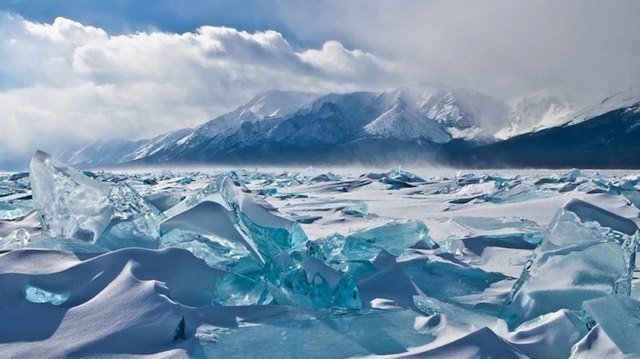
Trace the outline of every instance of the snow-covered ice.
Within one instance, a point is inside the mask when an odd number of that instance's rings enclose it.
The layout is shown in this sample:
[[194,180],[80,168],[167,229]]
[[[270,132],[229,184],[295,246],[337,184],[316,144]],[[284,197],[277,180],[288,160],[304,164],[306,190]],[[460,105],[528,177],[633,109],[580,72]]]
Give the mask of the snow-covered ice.
[[[343,168],[329,171],[310,168],[300,171],[241,170],[81,172],[40,151],[34,156],[29,174],[0,174],[0,322],[0,353],[5,357],[153,356],[158,357],[245,357],[250,356],[328,358],[358,357],[493,358],[569,358],[636,357],[640,354],[637,313],[640,306],[640,289],[635,266],[640,224],[640,174],[617,171],[590,173],[579,171],[487,171],[469,172],[439,169],[375,171]],[[271,110],[257,102],[253,105],[268,116]]]

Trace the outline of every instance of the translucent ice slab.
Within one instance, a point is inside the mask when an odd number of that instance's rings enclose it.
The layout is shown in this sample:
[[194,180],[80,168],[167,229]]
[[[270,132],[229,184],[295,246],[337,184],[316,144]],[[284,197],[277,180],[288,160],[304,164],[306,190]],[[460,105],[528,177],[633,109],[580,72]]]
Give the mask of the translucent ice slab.
[[350,358],[371,355],[408,355],[410,348],[419,346],[432,342],[436,337],[439,328],[436,323],[419,330],[415,328],[416,318],[424,318],[409,310],[379,311],[375,310],[365,313],[347,313],[338,316],[332,315],[319,316],[315,318],[304,318],[273,321],[249,325],[231,329],[218,331],[213,342],[203,343],[189,355],[194,358],[209,358],[214,357],[229,358],[241,356],[238,352],[240,347],[246,353],[262,353],[266,356],[276,358]]
[[624,353],[640,354],[640,342],[639,338],[640,328],[640,301],[621,295],[612,295],[609,296],[590,300],[584,303],[584,308],[607,335],[618,347]]
[[108,203],[112,210],[112,215],[107,228],[99,237],[96,244],[112,250],[120,248],[131,247],[158,248],[160,235],[159,231],[159,227],[164,217],[161,212],[151,205],[146,202],[135,190],[125,183],[119,183],[111,188],[108,197]]
[[164,212],[168,210],[177,205],[181,201],[185,199],[183,194],[179,192],[174,192],[166,191],[164,192],[160,192],[145,196],[145,200],[161,211]]
[[488,288],[492,284],[507,278],[506,276],[500,273],[492,272],[486,272],[482,270],[464,265],[459,265],[444,261],[432,261],[421,258],[401,263],[402,268],[409,277],[421,291],[430,297],[442,300],[455,301],[453,297],[468,295],[481,292]]
[[158,227],[163,215],[158,210],[147,204],[139,194],[125,183],[119,183],[113,186],[93,180],[82,173],[38,150],[34,155],[30,166],[34,206],[40,215],[44,237],[72,238],[111,249],[135,246],[157,248],[159,241]]
[[307,236],[297,222],[284,217],[272,206],[265,202],[242,191],[240,187],[235,185],[231,178],[225,177],[221,184],[221,195],[235,213],[239,226],[249,240],[252,248],[265,260],[287,251],[300,247],[307,241]]
[[283,253],[269,260],[264,268],[264,278],[268,283],[271,294],[278,304],[294,305],[306,308],[320,309],[324,308],[345,309],[360,309],[362,305],[356,284],[352,277],[330,267],[320,260],[299,252],[295,252],[291,254]]
[[369,215],[367,202],[351,200],[342,200],[328,199],[324,200],[315,200],[286,206],[280,209],[293,215],[303,212],[303,213],[314,212],[318,213],[325,212],[335,212],[339,211],[347,215],[359,217],[363,217]]
[[562,309],[580,310],[583,301],[608,295],[614,293],[629,295],[639,234],[636,224],[630,220],[578,199],[572,199],[563,206],[551,224],[544,238],[525,267],[521,276],[514,286],[502,314],[512,328],[537,316]]
[[510,203],[549,197],[557,194],[553,191],[539,190],[535,185],[527,183],[519,183],[512,186],[506,186],[491,194],[485,197],[486,200],[493,203]]
[[423,222],[416,220],[406,220],[404,221],[393,221],[386,224],[344,236],[337,234],[322,238],[307,244],[309,253],[321,259],[336,263],[351,260],[372,260],[382,249],[395,256],[399,256],[408,248],[417,244],[424,248],[434,249],[439,247],[428,235],[428,229]]
[[235,222],[234,214],[223,206],[215,202],[205,201],[192,208],[163,222],[160,226],[161,237],[161,247],[179,247],[190,251],[196,256],[206,261],[210,266],[223,269],[230,270],[240,264],[249,260],[252,254],[256,259],[260,258],[249,242],[237,228]]
[[217,202],[226,206],[225,202],[220,193],[220,186],[223,179],[225,178],[224,175],[216,175],[209,178],[210,182],[202,189],[193,193],[179,203],[166,210],[165,213],[168,217],[173,217],[205,201]]
[[250,277],[234,273],[228,273],[217,280],[215,285],[214,302],[216,304],[227,306],[265,305],[270,303],[273,299],[269,292],[265,283]]
[[410,172],[404,171],[398,168],[385,173],[367,173],[362,175],[362,177],[380,181],[382,183],[389,185],[388,189],[394,190],[402,188],[415,187],[415,183],[424,182],[424,179]]
[[89,242],[95,242],[108,226],[113,214],[113,209],[109,204],[108,199],[110,188],[107,184],[94,181],[67,165],[54,159],[44,152],[37,151],[31,161],[30,170],[32,182],[34,204],[41,218],[43,227],[43,233],[47,236],[77,238]]
[[33,204],[31,200],[14,200],[8,201],[2,200],[4,201],[0,201],[0,220],[6,219],[11,220],[19,218],[24,216],[30,213],[33,209]]

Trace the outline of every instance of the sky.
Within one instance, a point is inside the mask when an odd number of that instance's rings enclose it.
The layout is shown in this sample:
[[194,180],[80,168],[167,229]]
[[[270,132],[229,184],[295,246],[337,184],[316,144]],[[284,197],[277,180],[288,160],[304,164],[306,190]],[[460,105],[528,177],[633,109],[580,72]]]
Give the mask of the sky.
[[640,84],[640,1],[568,1],[356,0],[347,1],[261,0],[177,1],[159,0],[0,0],[0,157],[18,156],[38,148],[53,148],[109,138],[141,139],[185,127],[193,127],[240,105],[257,94],[273,89],[331,92],[386,89],[420,82],[477,91],[507,101],[543,90],[585,103]]

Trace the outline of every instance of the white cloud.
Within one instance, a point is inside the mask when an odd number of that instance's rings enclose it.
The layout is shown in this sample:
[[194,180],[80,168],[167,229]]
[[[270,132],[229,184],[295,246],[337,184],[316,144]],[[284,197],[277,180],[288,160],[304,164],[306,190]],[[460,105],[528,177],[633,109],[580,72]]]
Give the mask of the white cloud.
[[[61,18],[50,24],[34,23],[15,16],[0,15],[0,149],[18,151],[81,140],[114,137],[141,138],[199,123],[241,104],[257,93],[275,88],[312,91],[345,91],[383,88],[419,82],[430,82],[476,90],[506,100],[542,90],[558,91],[578,103],[640,85],[640,43],[639,0],[622,0],[597,2],[540,0],[532,1],[491,0],[479,2],[459,0],[326,0],[321,3],[275,0],[247,10],[247,21],[268,8],[271,22],[304,43],[316,45],[301,49],[289,43],[281,33],[272,30],[252,33],[224,27],[204,26],[192,32],[179,34],[151,30],[115,36],[102,29]],[[190,11],[200,11],[181,7],[175,10],[191,17]]]
[[359,50],[347,50],[340,42],[334,41],[329,41],[323,44],[322,49],[309,49],[297,55],[305,63],[321,71],[323,75],[345,79],[368,77],[368,78],[377,77],[387,74],[377,70],[383,68],[390,69],[394,68],[392,63],[384,61],[369,53]]
[[523,1],[503,0],[470,1],[466,0],[327,0],[320,2],[299,2],[281,1],[275,12],[289,30],[308,41],[322,41],[329,37],[368,51],[393,61],[409,79],[471,89],[504,99],[542,90],[550,89],[575,96],[579,100],[607,95],[640,84],[640,0],[594,1],[568,0],[564,1],[548,0]]
[[386,86],[393,77],[393,65],[361,50],[351,50],[334,41],[327,42],[319,49],[294,49],[280,33],[273,31],[251,33],[223,27],[205,26],[188,33],[143,32],[114,36],[101,29],[81,24],[68,19],[58,18],[51,24],[34,23],[12,15],[0,15],[0,106],[3,110],[1,146],[18,152],[40,147],[48,148],[80,141],[111,137],[142,138],[184,127],[197,125],[212,117],[241,104],[257,93],[275,88],[312,91],[347,91]]
[[52,24],[43,24],[23,21],[24,28],[28,34],[49,40],[53,42],[62,44],[67,43],[78,45],[84,44],[93,41],[100,41],[105,40],[108,36],[106,32],[100,29],[90,26],[86,26],[71,20],[59,17],[55,19]]

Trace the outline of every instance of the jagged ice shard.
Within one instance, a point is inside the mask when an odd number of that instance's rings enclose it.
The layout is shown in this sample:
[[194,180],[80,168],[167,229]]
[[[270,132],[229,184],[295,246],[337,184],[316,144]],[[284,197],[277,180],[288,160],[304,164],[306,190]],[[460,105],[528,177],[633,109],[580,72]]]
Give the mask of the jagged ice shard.
[[256,262],[251,257],[259,258],[259,256],[241,233],[236,227],[234,213],[219,203],[210,201],[203,201],[195,206],[162,222],[160,226],[161,238],[161,247],[178,247],[189,250],[196,256],[204,260],[209,266],[232,271],[236,271],[250,262]]
[[502,314],[511,328],[538,316],[561,309],[580,310],[584,301],[613,294],[629,296],[639,234],[637,225],[632,221],[574,197],[562,207],[551,224],[544,238],[525,267],[521,276],[514,286]]
[[344,236],[337,234],[321,238],[312,242],[307,242],[307,253],[320,259],[335,263],[357,260],[372,260],[382,249],[395,256],[399,256],[408,248],[414,246],[431,249],[438,248],[438,244],[429,237],[427,227],[422,221],[414,220],[406,220],[404,221],[395,221]]
[[[33,201],[28,188],[0,180],[0,201],[22,201],[26,210],[32,201],[37,211],[23,219],[0,220],[0,251],[0,279],[3,283],[1,316],[13,324],[1,334],[5,340],[15,333],[37,333],[44,323],[55,323],[43,341],[15,337],[17,357],[39,356],[19,347],[37,341],[39,347],[56,348],[60,337],[77,339],[92,313],[100,313],[99,322],[141,326],[135,338],[147,338],[158,348],[157,338],[193,357],[237,353],[238,344],[250,349],[278,347],[284,357],[317,357],[379,354],[434,357],[492,356],[491,347],[497,343],[522,357],[568,357],[579,340],[583,348],[606,336],[624,353],[640,352],[637,342],[639,304],[635,299],[640,291],[636,277],[631,285],[640,211],[627,198],[639,191],[637,177],[584,176],[574,171],[560,177],[463,175],[450,179],[424,179],[400,170],[351,178],[286,172],[280,175],[248,171],[181,174],[168,173],[122,174],[79,172],[39,151],[32,162]],[[96,339],[133,336],[122,326],[104,332]],[[72,348],[55,356],[90,355]],[[161,323],[162,336],[148,329],[149,323]],[[156,201],[165,210],[164,215],[142,198]],[[130,246],[160,248],[156,250],[136,249],[112,250]],[[138,309],[149,316],[128,319]],[[60,330],[56,318],[42,313],[60,313]],[[328,349],[327,338],[341,344]],[[3,354],[8,344],[0,343]],[[56,248],[47,251],[32,248]]]
[[[277,303],[317,309],[327,308],[354,309],[360,308],[361,304],[356,285],[351,276],[331,268],[321,261],[294,250],[303,246],[307,239],[299,224],[280,215],[274,207],[256,197],[246,193],[241,184],[236,185],[229,176],[213,182],[205,189],[210,193],[195,199],[203,201],[193,207],[161,223],[162,246],[185,248],[204,260],[211,266],[232,272],[216,283],[215,302],[224,305],[242,305],[265,304],[275,299]],[[263,266],[261,273],[256,277],[254,270]],[[257,264],[251,257],[261,261]]]
[[265,202],[259,202],[258,199],[244,193],[240,187],[236,186],[231,178],[225,177],[221,184],[221,193],[223,198],[236,214],[239,226],[249,239],[254,251],[265,261],[279,254],[302,246],[307,240],[307,236],[297,222],[290,220],[279,215],[277,209]]
[[330,267],[320,260],[299,252],[295,251],[290,254],[283,253],[268,261],[264,269],[264,276],[269,286],[271,295],[279,304],[294,305],[309,308],[321,309],[326,308],[349,309],[358,309],[362,307],[358,289],[355,282],[351,276],[336,270]]
[[113,186],[93,180],[69,166],[53,158],[45,152],[37,151],[33,156],[30,166],[30,172],[34,205],[40,216],[44,236],[48,237],[73,239],[94,244],[99,247],[110,249],[133,247],[157,248],[159,243],[159,224],[163,217],[161,213],[146,202],[138,193],[124,182]]

